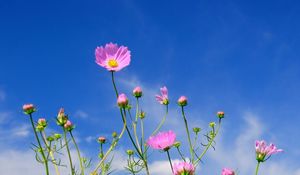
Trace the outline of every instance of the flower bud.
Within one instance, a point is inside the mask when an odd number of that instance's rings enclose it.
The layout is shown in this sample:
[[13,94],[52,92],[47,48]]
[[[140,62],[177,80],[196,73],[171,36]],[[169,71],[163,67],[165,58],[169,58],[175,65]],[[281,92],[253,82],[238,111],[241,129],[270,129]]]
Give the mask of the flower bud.
[[224,112],[223,111],[219,111],[218,113],[217,111],[217,115],[220,119],[224,118]]
[[68,116],[64,113],[64,109],[62,108],[61,107],[57,116],[57,124],[61,126],[64,126],[68,120]]
[[39,120],[38,118],[38,122],[36,127],[36,131],[41,132],[42,131],[46,128],[47,124],[46,120],[44,118],[40,118]]
[[46,138],[48,139],[47,140],[50,142],[54,141],[56,139],[54,137],[50,136]]
[[196,134],[201,131],[201,128],[197,127],[194,127],[193,130],[193,132],[197,133]]
[[215,122],[210,122],[209,125],[211,128],[214,128],[216,124]]
[[129,150],[126,151],[126,153],[130,156],[134,154],[134,151],[129,149]]
[[126,95],[122,93],[122,94],[119,95],[117,101],[118,106],[122,108],[125,108],[128,104],[128,100]]
[[174,147],[179,148],[181,146],[181,142],[177,141],[173,144]]
[[104,144],[106,142],[106,138],[101,136],[98,138],[98,142],[102,144]]
[[47,125],[47,122],[45,118],[41,118],[39,119],[38,120],[38,125],[40,125],[44,127],[48,126]]
[[142,95],[142,91],[141,87],[137,86],[138,87],[135,87],[133,91],[133,95],[137,98],[140,98]]
[[141,111],[139,115],[140,120],[141,119],[144,119],[146,114],[145,113],[144,111]]
[[32,104],[24,104],[23,106],[23,110],[25,114],[29,115],[36,111],[36,109],[34,105]]
[[64,124],[64,128],[68,131],[72,131],[74,128],[74,127],[71,121],[70,120],[66,120],[68,121]]
[[56,139],[54,140],[57,140],[61,138],[61,134],[55,133],[54,135],[53,133],[53,137]]
[[103,153],[99,153],[98,157],[101,159],[105,156],[104,155]]
[[222,171],[221,175],[235,175],[235,172],[232,170],[228,168],[224,168]]
[[118,136],[117,132],[113,132],[112,135],[113,138],[116,138]]
[[178,105],[181,106],[186,106],[187,104],[187,97],[183,96],[181,96],[178,100]]

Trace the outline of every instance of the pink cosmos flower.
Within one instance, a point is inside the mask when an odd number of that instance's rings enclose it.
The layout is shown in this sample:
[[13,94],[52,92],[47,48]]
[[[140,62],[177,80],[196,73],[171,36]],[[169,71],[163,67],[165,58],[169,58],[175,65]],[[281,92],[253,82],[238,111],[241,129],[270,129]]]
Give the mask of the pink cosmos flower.
[[157,95],[155,96],[157,101],[162,104],[165,105],[169,104],[168,97],[168,90],[166,86],[165,86],[161,88],[160,87],[161,95]]
[[235,172],[232,170],[228,168],[224,168],[222,171],[221,175],[235,175]]
[[257,140],[255,144],[256,156],[257,161],[262,162],[266,161],[272,154],[278,153],[284,151],[281,149],[277,149],[275,145],[271,143],[270,144],[268,147],[266,143],[264,140],[259,141]]
[[131,58],[130,52],[127,47],[123,46],[120,46],[120,48],[117,44],[109,43],[104,46],[106,47],[97,47],[95,51],[96,61],[97,64],[105,68],[109,71],[118,71],[127,66],[130,64]]
[[160,132],[155,136],[150,136],[147,142],[147,146],[148,145],[154,149],[165,150],[169,149],[174,143],[176,139],[176,134],[172,131],[171,130],[167,132]]
[[128,100],[127,96],[123,93],[119,95],[117,99],[117,103],[119,107],[126,107],[128,104]]
[[194,175],[195,173],[195,168],[193,164],[192,163],[184,162],[180,162],[176,163],[173,163],[173,174],[176,175]]

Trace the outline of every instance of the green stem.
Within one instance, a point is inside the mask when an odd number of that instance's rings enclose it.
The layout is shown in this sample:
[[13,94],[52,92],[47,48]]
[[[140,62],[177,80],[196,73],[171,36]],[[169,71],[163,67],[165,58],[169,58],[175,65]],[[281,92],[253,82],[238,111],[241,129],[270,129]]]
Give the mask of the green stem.
[[155,135],[160,129],[164,123],[168,114],[168,105],[166,105],[166,114],[165,115],[158,126],[151,135]]
[[46,135],[44,131],[42,131],[41,133],[40,131],[41,137],[42,137],[45,144],[48,149],[48,154],[49,152],[52,161],[55,168],[56,174],[59,175],[60,175],[56,160],[55,159],[53,152],[51,148],[51,141],[49,144],[46,138]]
[[83,161],[80,154],[79,148],[76,142],[74,137],[73,136],[72,131],[69,131],[70,134],[73,142],[76,148],[79,160],[80,161],[81,175],[84,175],[84,169],[83,162],[81,161]]
[[174,174],[172,162],[170,157],[169,150],[166,150],[168,158],[173,175]]
[[46,158],[42,147],[38,136],[36,131],[35,128],[32,116],[32,114],[29,114],[32,127],[37,141],[39,146],[40,152],[41,150],[42,158],[43,156],[46,172],[46,174],[49,175],[49,173],[48,162]]
[[117,88],[116,87],[116,86],[114,78],[114,73],[115,72],[111,71],[112,81],[115,92],[116,94],[117,99],[119,95]]
[[186,161],[184,157],[179,148],[178,146],[177,148],[176,148],[183,161]]
[[184,110],[184,108],[185,107],[181,106],[181,110],[185,125],[186,131],[188,138],[189,145],[191,157],[192,164],[194,160],[194,152],[190,136],[190,134],[187,121]]
[[258,175],[258,173],[260,162],[258,162],[256,168],[255,175]]
[[66,133],[66,129],[62,129],[64,130],[64,138],[67,151],[70,165],[71,170],[71,174],[74,175],[75,175],[75,171],[74,170],[71,156],[68,142]]
[[205,154],[212,144],[219,131],[221,124],[221,119],[219,119],[219,122],[218,127],[216,132],[209,142],[205,149],[195,162],[194,164],[196,165],[202,158]]

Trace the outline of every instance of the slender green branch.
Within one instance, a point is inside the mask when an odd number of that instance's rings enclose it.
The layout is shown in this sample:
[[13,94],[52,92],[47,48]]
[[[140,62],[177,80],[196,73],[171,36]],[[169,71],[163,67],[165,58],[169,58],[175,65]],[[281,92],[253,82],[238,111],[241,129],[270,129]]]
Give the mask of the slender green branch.
[[164,123],[168,114],[168,105],[166,105],[166,113],[161,121],[158,126],[151,135],[155,135],[160,129]]
[[29,114],[30,119],[31,123],[36,139],[38,143],[39,149],[41,153],[44,160],[43,160],[45,165],[46,173],[48,175],[49,175],[49,172],[48,161],[45,156],[44,151],[42,147],[38,136],[34,125],[32,114]]
[[77,151],[78,156],[80,163],[81,175],[84,175],[84,171],[83,160],[81,157],[79,148],[72,133],[72,131],[69,131],[71,137]]
[[219,119],[218,127],[216,132],[210,140],[206,147],[202,153],[195,162],[194,164],[196,165],[202,158],[205,154],[212,144],[219,131],[221,124],[221,119]]
[[172,172],[173,175],[174,173],[172,162],[170,157],[169,150],[166,150],[168,158]]
[[60,175],[59,169],[58,168],[57,163],[53,154],[53,152],[51,148],[51,144],[50,146],[51,143],[49,144],[46,138],[46,135],[44,131],[40,133],[42,134],[41,135],[45,144],[48,149],[48,151],[52,160],[53,164],[55,168],[56,174],[59,175]]
[[74,175],[75,175],[75,171],[73,165],[71,156],[68,142],[67,138],[66,129],[63,128],[64,132],[64,138],[67,151],[69,160],[69,162],[71,170],[71,174]]
[[194,160],[194,152],[190,136],[190,134],[187,121],[184,110],[184,106],[181,106],[181,110],[185,125],[187,135],[189,146],[191,158],[192,164]]

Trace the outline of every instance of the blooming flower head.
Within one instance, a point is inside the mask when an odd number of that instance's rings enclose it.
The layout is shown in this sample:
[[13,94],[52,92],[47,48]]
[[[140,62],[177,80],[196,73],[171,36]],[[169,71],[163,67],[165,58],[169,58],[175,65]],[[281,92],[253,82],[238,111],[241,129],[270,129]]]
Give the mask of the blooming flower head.
[[176,134],[172,131],[171,130],[167,132],[160,132],[156,135],[154,136],[150,136],[150,137],[147,142],[147,146],[148,145],[154,149],[164,150],[168,150],[171,146],[172,147],[175,142],[176,138]]
[[142,91],[141,87],[137,86],[138,87],[135,87],[133,91],[133,95],[137,98],[141,97],[142,95]]
[[172,174],[177,175],[194,175],[195,173],[195,168],[193,164],[192,163],[184,162],[180,162],[176,163],[173,163],[173,171],[174,173]]
[[187,104],[187,97],[185,96],[181,96],[178,100],[178,105],[181,106],[186,106]]
[[72,131],[74,128],[74,126],[70,120],[66,120],[68,121],[64,124],[64,128],[68,131]]
[[232,170],[228,168],[223,168],[221,175],[235,175],[235,172]]
[[23,106],[23,110],[25,114],[29,115],[36,111],[36,109],[34,105],[32,104],[24,104]]
[[95,51],[96,61],[97,64],[105,68],[109,71],[114,71],[112,72],[118,71],[127,66],[130,64],[131,57],[130,52],[127,47],[123,46],[120,46],[120,48],[117,44],[109,43],[104,46],[106,47],[97,47]]
[[266,143],[264,140],[259,141],[257,140],[255,144],[256,156],[256,158],[258,162],[263,162],[267,160],[271,155],[276,153],[284,151],[281,149],[277,149],[275,145],[271,143],[270,143],[268,147]]
[[168,105],[169,104],[168,95],[168,90],[166,86],[165,86],[161,88],[160,87],[161,95],[156,95],[156,100],[160,103],[164,105]]
[[119,95],[117,99],[117,103],[119,107],[125,108],[128,104],[128,99],[126,95],[122,93],[122,94]]

